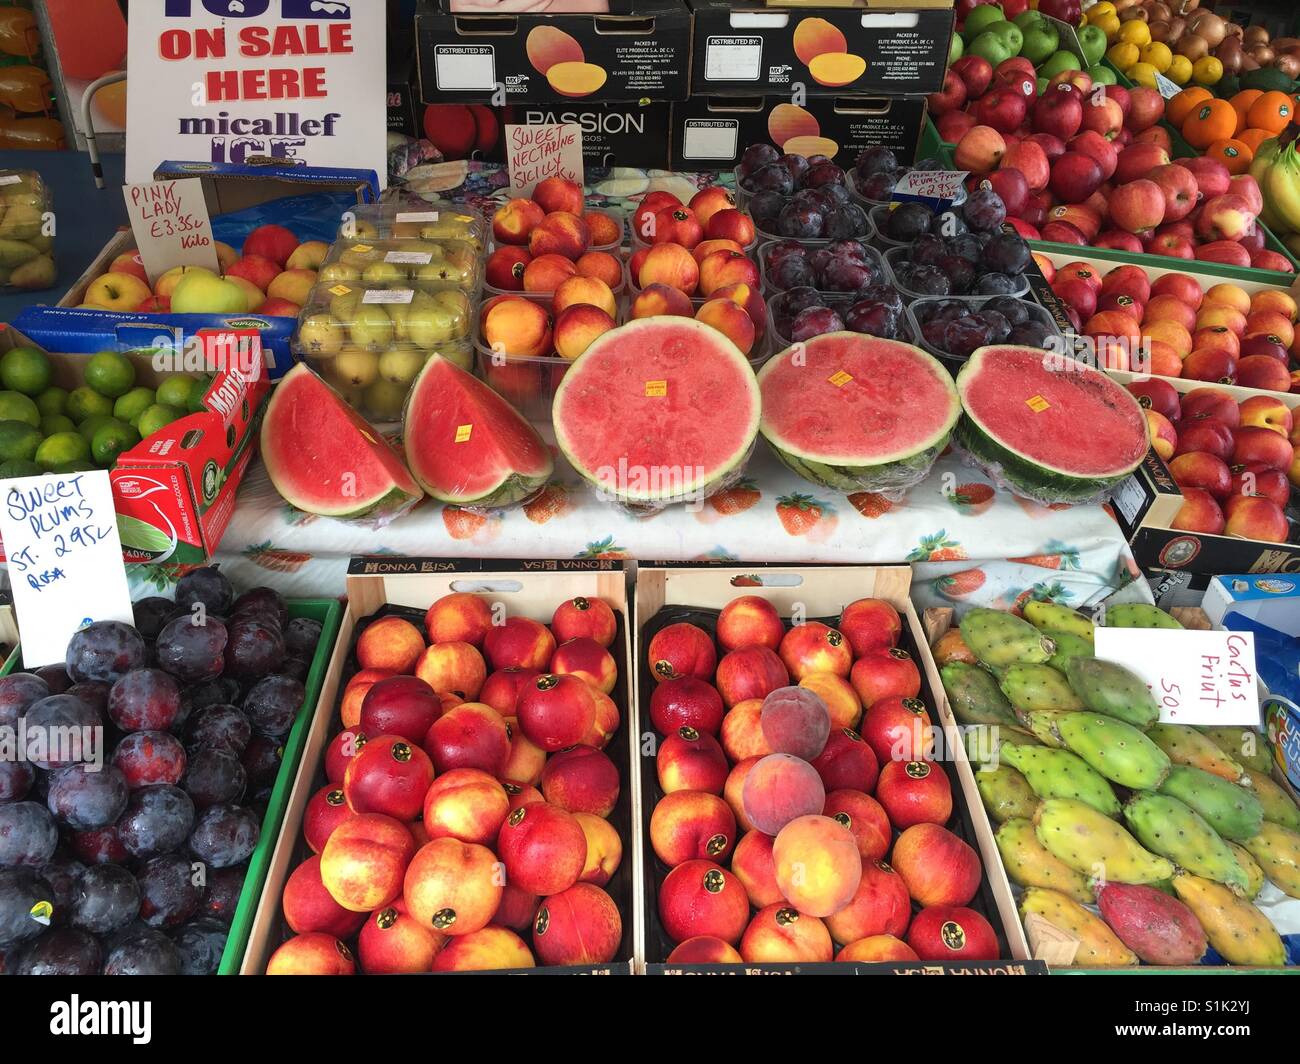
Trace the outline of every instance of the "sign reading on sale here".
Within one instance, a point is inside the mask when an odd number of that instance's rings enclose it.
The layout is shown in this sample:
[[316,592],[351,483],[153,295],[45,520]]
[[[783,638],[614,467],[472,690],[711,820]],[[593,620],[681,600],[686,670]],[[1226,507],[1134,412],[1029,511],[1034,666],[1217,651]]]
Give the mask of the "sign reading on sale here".
[[1110,628],[1100,627],[1095,630],[1095,654],[1100,659],[1113,661],[1129,668],[1147,683],[1160,709],[1160,722],[1190,725],[1260,725],[1260,713],[1254,635],[1248,632]]
[[217,273],[221,272],[201,179],[191,178],[124,186],[123,191],[137,248],[151,284],[162,274],[178,266],[200,266]]
[[134,6],[128,26],[127,180],[146,183],[163,159],[240,164],[259,156],[313,165],[373,169],[383,181],[386,170],[386,5],[370,0],[155,0]]
[[565,178],[580,186],[584,185],[583,142],[581,126],[569,123],[526,125],[507,124],[505,128],[509,191],[514,197],[528,197],[542,180],[554,176]]

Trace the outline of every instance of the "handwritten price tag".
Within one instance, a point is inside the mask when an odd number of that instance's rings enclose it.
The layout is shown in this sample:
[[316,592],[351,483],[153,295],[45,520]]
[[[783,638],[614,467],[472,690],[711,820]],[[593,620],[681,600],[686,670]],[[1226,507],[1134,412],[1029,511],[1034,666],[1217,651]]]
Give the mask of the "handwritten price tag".
[[178,266],[199,266],[220,274],[215,240],[200,178],[192,178],[124,186],[123,191],[136,244],[151,284],[162,274]]
[[892,194],[892,200],[896,202],[923,201],[937,210],[944,210],[953,203],[969,172],[915,170],[906,174],[896,185]]
[[1098,628],[1095,633],[1095,656],[1124,665],[1146,681],[1160,709],[1160,722],[1193,725],[1260,725],[1259,694],[1253,633],[1222,631],[1192,631]]
[[575,124],[556,123],[531,125],[505,124],[509,189],[510,196],[529,197],[537,184],[548,177],[559,176],[583,186],[582,128]]
[[108,473],[97,471],[18,478],[0,482],[0,531],[5,547],[25,666],[32,668],[65,660],[68,641],[78,629],[95,620],[132,621],[132,610]]

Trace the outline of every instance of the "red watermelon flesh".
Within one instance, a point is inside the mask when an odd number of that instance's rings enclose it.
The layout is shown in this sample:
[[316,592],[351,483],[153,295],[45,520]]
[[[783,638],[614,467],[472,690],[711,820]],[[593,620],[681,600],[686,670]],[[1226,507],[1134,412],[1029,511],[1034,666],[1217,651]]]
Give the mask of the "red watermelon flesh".
[[298,364],[279,382],[267,403],[260,434],[261,456],[273,484],[286,502],[308,513],[343,518],[394,516],[422,496],[399,454],[357,412],[305,364]]

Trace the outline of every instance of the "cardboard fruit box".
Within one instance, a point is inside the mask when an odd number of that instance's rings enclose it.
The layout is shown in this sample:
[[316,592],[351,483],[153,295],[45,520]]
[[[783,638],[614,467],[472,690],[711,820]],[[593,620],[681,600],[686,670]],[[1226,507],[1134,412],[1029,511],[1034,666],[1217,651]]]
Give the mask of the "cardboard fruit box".
[[[436,599],[454,592],[479,593],[501,610],[501,617],[526,616],[548,625],[558,604],[577,596],[602,599],[615,611],[619,630],[611,647],[620,675],[611,697],[620,709],[620,726],[605,751],[620,770],[620,795],[609,819],[623,842],[622,862],[604,889],[620,909],[623,936],[615,959],[605,964],[507,970],[512,974],[631,974],[633,969],[634,893],[640,878],[640,857],[633,830],[639,816],[633,766],[637,741],[631,695],[632,669],[629,606],[626,573],[620,561],[484,561],[379,557],[353,559],[347,581],[347,600],[338,639],[306,737],[304,753],[288,801],[283,830],[272,855],[264,889],[252,924],[241,974],[264,974],[271,955],[291,935],[281,905],[285,884],[293,870],[312,853],[303,839],[302,823],[309,800],[325,784],[324,757],[330,741],[341,729],[339,703],[346,681],[357,669],[354,646],[362,628],[377,616],[396,614],[407,617],[423,631],[423,614]],[[529,930],[519,933],[532,948]]]
[[912,571],[906,566],[833,566],[738,568],[699,564],[638,565],[635,601],[636,734],[653,736],[648,705],[656,683],[647,662],[649,640],[668,623],[687,621],[712,631],[719,609],[742,594],[767,598],[786,621],[794,615],[835,625],[844,606],[858,598],[877,597],[892,603],[904,621],[904,633],[899,645],[911,653],[922,675],[921,696],[942,739],[941,764],[953,785],[954,812],[948,827],[978,851],[985,869],[979,892],[969,906],[984,914],[998,936],[1002,959],[993,961],[793,964],[755,963],[742,965],[666,963],[674,945],[660,922],[657,891],[669,869],[656,857],[649,839],[650,816],[662,795],[658,782],[654,744],[642,744],[639,772],[640,788],[637,846],[641,856],[643,878],[637,900],[638,970],[648,974],[1040,974],[1044,967],[1026,959],[1030,957],[1009,887],[999,868],[995,843],[955,721],[943,697],[942,686],[917,615],[908,597]]
[[[136,369],[136,383],[152,387],[178,372],[191,377],[210,370],[217,371],[205,399],[206,411],[185,415],[122,454],[109,472],[125,563],[202,564],[214,554],[233,514],[237,490],[255,452],[261,405],[271,388],[261,355],[261,334],[251,330],[240,333],[199,333],[176,370],[162,368],[174,364],[172,351],[134,350],[127,355]],[[47,352],[55,373],[55,384],[70,390],[83,384],[84,353]],[[11,326],[0,331],[0,354],[19,346],[38,346]]]

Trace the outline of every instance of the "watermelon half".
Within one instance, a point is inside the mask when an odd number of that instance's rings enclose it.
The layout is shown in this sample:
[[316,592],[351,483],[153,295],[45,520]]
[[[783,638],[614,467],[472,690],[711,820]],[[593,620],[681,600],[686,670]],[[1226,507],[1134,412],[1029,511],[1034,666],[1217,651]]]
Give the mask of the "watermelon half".
[[709,326],[685,317],[661,316],[638,319],[602,335],[570,366],[556,392],[553,404],[553,420],[558,446],[576,470],[602,492],[633,508],[653,508],[679,501],[702,499],[725,486],[747,461],[758,431],[760,398],[754,372],[739,349],[725,335]]
[[441,356],[431,356],[412,385],[405,409],[403,444],[412,475],[430,496],[446,503],[475,508],[500,508],[523,502],[544,486],[554,470],[550,450],[529,422],[493,389]]
[[1133,395],[1094,367],[1035,348],[1012,346],[991,346],[977,349],[959,372],[957,386],[965,412],[954,438],[986,471],[1017,493],[1043,503],[1075,503],[1097,501],[1139,466],[1149,447],[1147,419]]
[[763,403],[761,432],[784,464],[809,481],[840,492],[905,490],[923,479],[946,444],[961,411],[952,377],[935,358],[913,345],[848,331],[821,335],[778,354],[758,374]]
[[305,364],[298,364],[276,386],[266,406],[260,434],[261,456],[273,485],[288,504],[311,514],[348,519],[390,519],[420,500],[422,492],[398,454],[347,402]]

